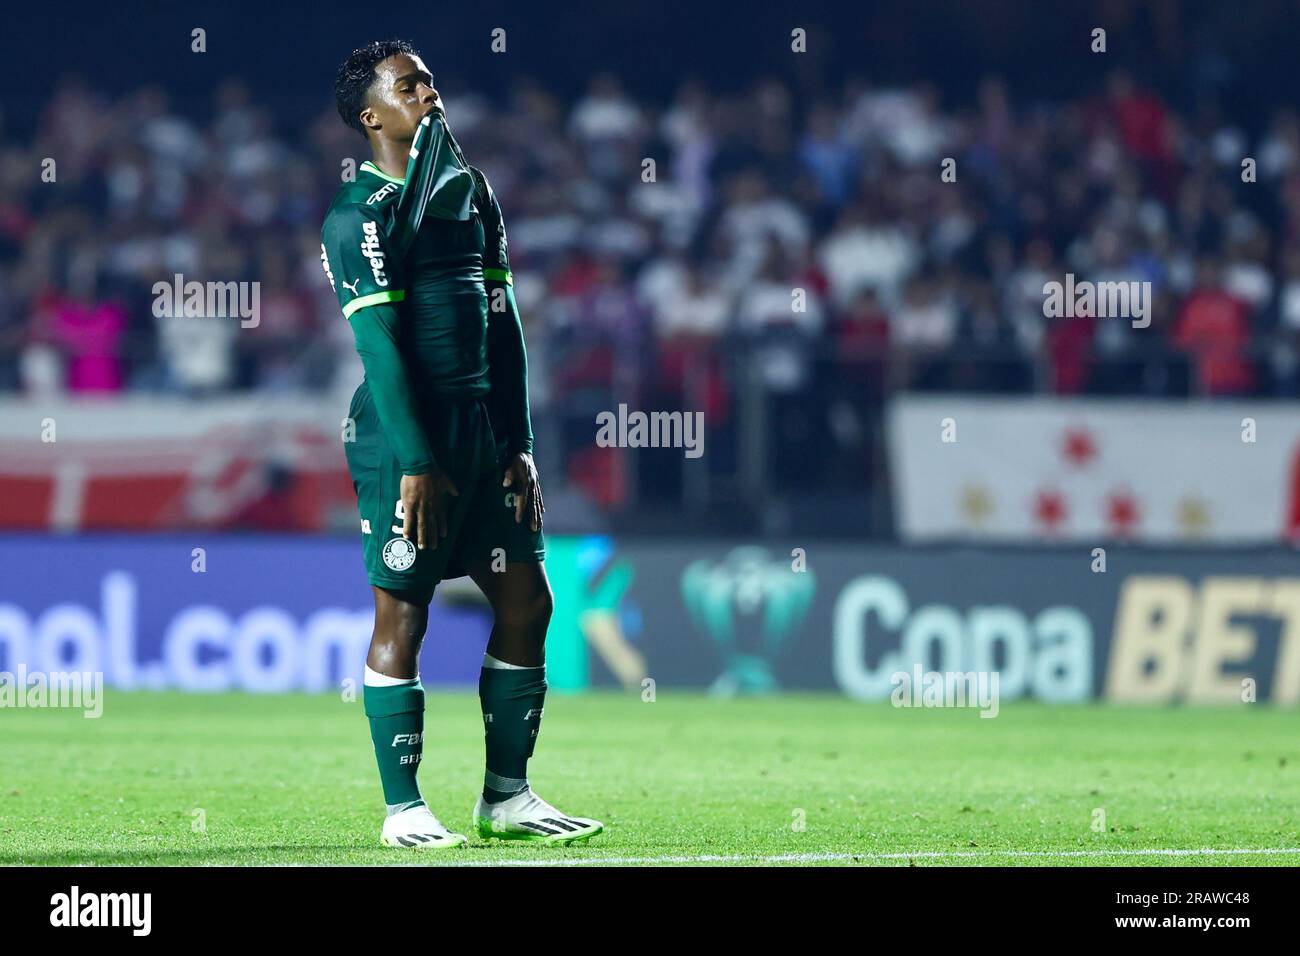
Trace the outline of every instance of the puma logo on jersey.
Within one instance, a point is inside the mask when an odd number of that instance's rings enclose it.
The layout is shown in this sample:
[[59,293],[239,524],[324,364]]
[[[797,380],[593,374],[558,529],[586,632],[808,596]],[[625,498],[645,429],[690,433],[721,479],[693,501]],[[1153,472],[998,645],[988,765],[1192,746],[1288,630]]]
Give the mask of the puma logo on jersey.
[[359,283],[359,278],[352,283],[342,282],[342,285],[347,289],[355,296],[357,295],[357,287]]

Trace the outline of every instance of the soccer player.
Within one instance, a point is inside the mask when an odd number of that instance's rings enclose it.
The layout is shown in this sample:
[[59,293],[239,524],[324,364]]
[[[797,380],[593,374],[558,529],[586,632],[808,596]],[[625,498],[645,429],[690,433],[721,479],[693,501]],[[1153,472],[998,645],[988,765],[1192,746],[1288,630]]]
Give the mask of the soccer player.
[[366,373],[349,406],[356,438],[344,446],[360,512],[365,561],[375,600],[375,622],[365,670],[363,697],[387,809],[381,840],[394,847],[436,848],[465,845],[466,837],[445,827],[426,805],[416,781],[423,752],[425,695],[416,670],[430,601],[438,581],[468,574],[483,592],[495,616],[478,683],[487,744],[484,783],[471,820],[480,837],[570,844],[602,832],[602,823],[562,813],[533,793],[527,779],[546,694],[544,642],[553,602],[544,568],[543,501],[533,460],[525,346],[513,289],[500,206],[481,171],[467,164],[450,130],[430,72],[409,42],[385,40],[358,49],[340,66],[334,90],[341,119],[367,139],[373,156],[337,191],[322,228],[322,263],[351,329]]

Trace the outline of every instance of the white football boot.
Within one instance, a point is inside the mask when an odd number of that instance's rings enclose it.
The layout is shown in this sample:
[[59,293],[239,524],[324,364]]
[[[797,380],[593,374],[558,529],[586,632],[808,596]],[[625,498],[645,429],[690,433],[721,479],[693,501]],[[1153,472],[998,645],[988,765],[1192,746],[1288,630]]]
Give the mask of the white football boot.
[[450,831],[436,818],[425,804],[407,809],[386,818],[382,830],[382,843],[391,847],[422,849],[435,849],[468,845],[467,836]]
[[493,839],[533,841],[567,846],[579,842],[583,843],[603,831],[603,824],[594,820],[564,814],[527,789],[502,802],[489,804],[480,795],[473,811],[473,828],[482,839]]

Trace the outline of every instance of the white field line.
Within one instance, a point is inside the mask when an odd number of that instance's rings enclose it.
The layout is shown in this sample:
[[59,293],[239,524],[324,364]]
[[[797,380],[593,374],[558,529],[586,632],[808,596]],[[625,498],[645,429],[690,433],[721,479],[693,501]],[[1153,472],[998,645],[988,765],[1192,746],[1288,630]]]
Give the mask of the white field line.
[[1237,849],[1209,848],[1189,849],[1153,848],[1149,849],[1112,849],[1056,851],[1041,850],[931,851],[885,853],[820,853],[765,855],[697,855],[550,859],[540,856],[529,859],[479,860],[462,862],[446,861],[449,866],[553,866],[687,864],[692,863],[750,863],[755,864],[866,861],[1025,858],[1090,858],[1223,856],[1234,855],[1300,855],[1300,848],[1243,848]]

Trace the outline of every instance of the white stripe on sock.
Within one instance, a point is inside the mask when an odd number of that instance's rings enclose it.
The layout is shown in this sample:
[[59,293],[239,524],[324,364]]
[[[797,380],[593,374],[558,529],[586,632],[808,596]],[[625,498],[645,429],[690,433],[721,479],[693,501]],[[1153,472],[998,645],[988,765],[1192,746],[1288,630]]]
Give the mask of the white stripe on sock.
[[394,805],[386,805],[386,812],[387,816],[392,816],[411,808],[425,805],[423,799],[411,801]]
[[515,794],[527,790],[529,786],[527,778],[510,778],[497,775],[489,770],[485,770],[485,786],[502,793]]
[[482,667],[488,669],[503,669],[508,670],[531,669],[544,669],[544,665],[533,667],[513,664],[497,659],[489,654],[485,653]]
[[366,664],[364,671],[364,686],[379,687],[409,685],[415,684],[419,680],[418,676],[408,679],[397,678],[382,674],[372,669]]

